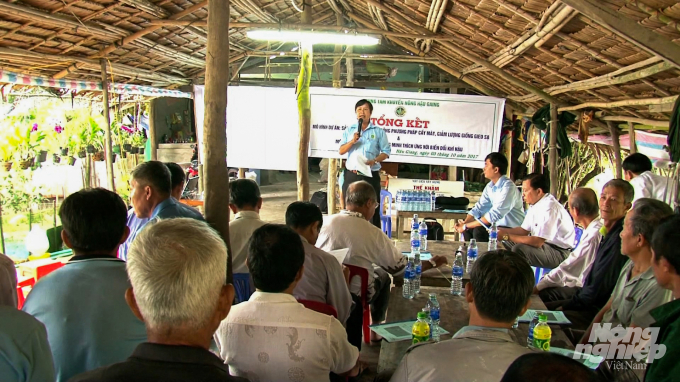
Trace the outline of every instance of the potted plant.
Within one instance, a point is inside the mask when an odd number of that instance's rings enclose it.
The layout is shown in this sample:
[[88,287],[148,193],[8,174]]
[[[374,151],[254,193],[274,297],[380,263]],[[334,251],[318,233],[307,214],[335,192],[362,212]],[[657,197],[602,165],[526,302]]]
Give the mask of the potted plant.
[[11,168],[13,163],[12,158],[14,155],[14,151],[12,146],[7,141],[3,139],[2,143],[0,143],[0,168],[8,172]]
[[61,158],[57,153],[53,153],[52,158],[53,163],[58,164],[59,162],[60,164]]
[[144,147],[146,143],[146,138],[143,132],[137,132],[132,136],[133,153],[137,153],[142,154],[144,153]]
[[10,144],[16,147],[15,160],[18,162],[21,169],[27,169],[33,165],[38,148],[40,144],[45,138],[45,134],[41,131],[38,130],[38,124],[34,123],[33,125],[23,128],[20,126],[16,126],[9,138]]

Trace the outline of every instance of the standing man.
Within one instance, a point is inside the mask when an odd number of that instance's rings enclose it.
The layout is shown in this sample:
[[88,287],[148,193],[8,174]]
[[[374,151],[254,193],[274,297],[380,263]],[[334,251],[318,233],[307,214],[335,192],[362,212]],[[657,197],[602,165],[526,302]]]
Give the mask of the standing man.
[[522,190],[524,199],[530,206],[523,222],[519,227],[500,229],[498,233],[499,238],[512,244],[512,251],[524,255],[531,266],[554,269],[569,256],[575,241],[575,228],[571,217],[564,207],[557,201],[553,195],[549,194],[550,184],[547,176],[539,173],[534,173],[527,176],[523,182]]
[[504,175],[507,171],[508,161],[503,154],[495,152],[487,155],[483,171],[485,178],[491,180],[484,188],[481,198],[470,211],[464,222],[457,223],[455,227],[458,232],[464,234],[465,242],[473,238],[480,242],[489,242],[489,232],[477,219],[481,220],[488,228],[494,223],[498,226],[509,227],[520,226],[525,217],[523,209],[521,194],[511,180]]
[[[348,154],[347,159],[342,190],[345,196],[349,184],[363,180],[371,184],[376,194],[376,200],[380,201],[380,174],[381,162],[389,158],[391,147],[384,130],[370,123],[373,106],[369,101],[362,99],[355,104],[356,119],[363,121],[360,127],[358,123],[353,124],[344,131],[339,150],[340,155]],[[363,161],[371,168],[371,176],[365,176],[357,172],[356,164],[358,159]],[[374,214],[371,223],[380,228],[380,214]]]
[[630,155],[623,161],[622,165],[625,180],[629,182],[633,187],[635,191],[634,202],[641,198],[651,198],[665,202],[665,194],[670,195],[671,190],[666,191],[667,185],[667,180],[663,177],[655,174],[651,172],[652,168],[652,162],[645,154],[635,153]]

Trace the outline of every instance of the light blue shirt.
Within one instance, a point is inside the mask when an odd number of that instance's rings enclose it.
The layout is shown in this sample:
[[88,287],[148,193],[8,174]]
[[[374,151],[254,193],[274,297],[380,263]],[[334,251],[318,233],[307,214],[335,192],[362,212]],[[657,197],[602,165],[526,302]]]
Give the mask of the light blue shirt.
[[5,306],[0,306],[0,379],[4,382],[53,382],[55,377],[53,362],[45,326],[33,317],[13,307]]
[[130,287],[125,262],[115,258],[101,256],[77,260],[73,259],[65,265],[41,279],[29,294],[23,307],[23,311],[32,315],[45,325],[54,361],[57,382],[64,382],[76,375],[100,367],[124,361],[131,355],[137,345],[146,341],[147,337],[144,323],[135,317],[125,301],[125,291]]
[[196,219],[201,221],[205,220],[199,211],[189,206],[183,204],[175,199],[170,197],[157,205],[154,209],[150,218],[141,219],[136,216],[132,208],[128,214],[128,218],[127,225],[130,230],[129,236],[124,244],[120,246],[118,256],[121,259],[126,261],[128,252],[132,243],[136,237],[143,229],[149,221],[156,219],[183,218],[183,217]]
[[[382,153],[389,155],[391,154],[391,146],[388,140],[386,132],[381,128],[369,123],[367,129],[361,132],[360,138],[349,150],[347,154],[348,159],[347,163],[352,163],[349,159],[361,153],[368,160],[372,160]],[[358,131],[358,124],[356,123],[345,129],[341,143],[343,145],[349,142],[353,139],[353,134]],[[372,171],[379,171],[381,167],[380,163],[376,162],[371,168]],[[357,169],[347,167],[350,170],[355,170]]]
[[522,198],[520,192],[510,179],[503,175],[496,183],[490,182],[486,185],[479,200],[469,212],[470,215],[479,219],[484,216],[488,219],[490,223],[496,223],[497,226],[512,227],[520,227],[525,217],[523,209]]

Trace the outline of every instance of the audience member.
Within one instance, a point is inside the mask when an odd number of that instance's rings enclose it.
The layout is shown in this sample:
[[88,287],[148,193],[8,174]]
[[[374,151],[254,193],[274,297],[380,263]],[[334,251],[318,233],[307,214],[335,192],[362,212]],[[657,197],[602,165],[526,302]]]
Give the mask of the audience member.
[[584,228],[579,244],[571,253],[568,258],[542,278],[535,288],[534,292],[539,294],[544,301],[564,300],[572,297],[576,290],[583,286],[583,281],[589,272],[596,255],[597,249],[602,238],[600,231],[603,225],[602,221],[598,218],[599,214],[598,200],[594,190],[586,188],[577,188],[569,195],[569,212],[576,224]]
[[486,155],[485,164],[483,171],[485,178],[491,180],[485,187],[479,200],[469,212],[464,222],[456,224],[455,228],[459,233],[463,233],[466,241],[474,238],[479,242],[488,242],[489,234],[487,230],[477,219],[490,228],[493,222],[499,227],[515,227],[520,226],[525,217],[523,207],[521,194],[512,181],[504,175],[507,171],[508,161],[503,154],[496,152]]
[[607,303],[617,282],[622,269],[628,259],[621,254],[621,233],[623,229],[623,221],[627,211],[631,208],[634,190],[628,182],[619,179],[615,179],[606,183],[601,193],[599,202],[600,214],[603,220],[603,238],[598,248],[594,261],[588,274],[584,279],[582,287],[570,292],[564,291],[573,295],[570,299],[544,302],[548,310],[563,310],[572,323],[572,328],[578,330],[585,330],[597,314]]
[[544,382],[599,382],[603,380],[593,371],[581,363],[571,358],[557,354],[548,352],[536,352],[519,356],[510,366],[503,376],[500,382],[516,382],[521,381]]
[[574,245],[575,239],[575,231],[573,222],[569,214],[554,196],[549,194],[550,184],[547,175],[534,173],[527,176],[523,182],[522,191],[524,199],[531,207],[527,211],[526,216],[520,227],[508,228],[500,228],[498,234],[499,238],[507,242],[511,247],[512,251],[524,255],[532,266],[544,268],[555,268],[566,259]]
[[119,245],[123,243],[130,232],[125,224],[127,212],[125,204],[117,194],[102,188],[81,190],[67,197],[60,208],[59,214],[63,228],[61,236],[66,245],[73,249],[74,255],[64,266],[41,279],[30,292],[23,307],[24,311],[32,315],[45,325],[54,360],[57,381],[67,381],[70,377],[95,368],[124,360],[138,344],[147,339],[143,323],[137,319],[127,307],[124,296],[130,285],[123,261],[116,258]]
[[229,184],[230,190],[230,199],[229,206],[231,210],[235,215],[233,219],[229,224],[229,232],[232,255],[232,259],[233,273],[248,273],[248,268],[246,265],[246,260],[248,256],[248,243],[254,231],[262,226],[266,223],[260,219],[259,212],[262,206],[262,201],[259,188],[255,181],[248,179],[239,179]]
[[[348,186],[346,193],[346,209],[335,215],[326,217],[318,239],[319,248],[326,251],[349,248],[344,263],[361,267],[368,270],[368,298],[371,305],[371,315],[373,324],[384,321],[389,299],[389,295],[391,280],[388,273],[397,274],[403,271],[406,264],[406,257],[398,250],[394,244],[381,230],[370,223],[379,206],[372,186],[364,181],[358,181]],[[437,267],[446,263],[446,258],[442,256],[435,256],[428,262],[423,262],[422,270],[425,271],[433,267]],[[361,286],[359,277],[355,277],[350,284],[350,290],[353,295],[361,296]]]
[[305,251],[304,272],[293,293],[297,299],[308,300],[324,303],[333,306],[337,312],[339,321],[345,325],[346,321],[350,314],[352,303],[352,299],[340,264],[334,256],[315,247],[323,221],[323,216],[318,206],[309,202],[294,202],[288,206],[286,213],[286,225],[300,235]]
[[336,318],[307,309],[295,299],[292,295],[304,272],[305,251],[299,235],[284,225],[267,224],[254,232],[250,241],[247,262],[256,291],[248,300],[232,307],[231,314],[223,321],[215,334],[215,338],[220,354],[228,365],[232,374],[245,377],[252,381],[279,381],[286,378],[295,381],[329,381],[329,373],[356,375],[360,366],[358,349],[349,343],[343,326]]
[[472,270],[469,283],[465,285],[465,297],[469,307],[470,316],[469,325],[464,327],[454,334],[452,339],[436,343],[426,343],[411,347],[400,363],[391,380],[393,382],[417,381],[421,382],[436,381],[496,381],[500,379],[510,364],[518,357],[531,351],[514,341],[509,332],[517,317],[525,313],[529,306],[534,283],[533,272],[524,257],[506,250],[488,252],[479,258]]
[[136,237],[148,222],[154,219],[164,219],[182,217],[187,217],[199,220],[204,220],[202,215],[196,210],[181,203],[176,199],[172,197],[173,185],[170,169],[164,163],[157,161],[150,161],[138,165],[132,172],[130,184],[131,188],[130,199],[136,219],[129,215],[128,224],[130,235],[119,251],[119,258],[126,260],[130,246]]
[[226,280],[227,249],[221,237],[204,222],[188,218],[155,221],[138,236],[131,248],[127,265],[131,286],[124,294],[132,313],[145,323],[149,342],[140,343],[126,360],[85,373],[73,378],[73,382],[137,381],[141,382],[154,381],[236,381],[241,379],[230,376],[227,368],[220,359],[209,351],[213,333],[229,312],[234,296],[234,289]]
[[665,202],[665,195],[667,186],[667,182],[666,178],[652,173],[652,162],[646,155],[639,153],[635,153],[630,155],[623,161],[622,165],[625,180],[630,182],[635,191],[634,202],[641,198],[651,198]]
[[55,380],[54,365],[45,327],[42,323],[27,313],[17,310],[15,306],[0,305],[0,379],[4,382],[51,382]]
[[665,345],[666,349],[665,355],[659,359],[650,359],[644,381],[660,382],[675,381],[680,374],[680,345],[680,294],[680,239],[677,231],[680,226],[680,215],[674,215],[665,220],[654,232],[651,244],[654,258],[652,265],[657,283],[672,292],[673,300],[654,309],[650,313],[655,321],[651,326],[659,328],[656,344]]
[[17,284],[17,276],[16,267],[14,261],[4,254],[0,253],[0,306],[8,306],[16,308],[18,303]]

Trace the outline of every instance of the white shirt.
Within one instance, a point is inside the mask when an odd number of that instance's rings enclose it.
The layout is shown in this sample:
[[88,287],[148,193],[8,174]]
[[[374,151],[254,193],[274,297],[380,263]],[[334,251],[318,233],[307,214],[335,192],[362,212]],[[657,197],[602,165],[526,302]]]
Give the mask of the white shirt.
[[554,245],[563,249],[571,249],[575,241],[575,231],[573,222],[570,215],[562,205],[550,194],[546,194],[540,200],[528,209],[526,216],[521,226],[525,230],[530,232],[531,236],[535,236],[545,239],[546,243]]
[[345,329],[337,319],[308,309],[296,301],[292,294],[255,292],[248,301],[233,306],[227,317],[220,325],[214,336],[221,357],[229,367],[230,375],[244,377],[252,381],[329,381],[329,372],[340,374],[353,368],[359,357],[359,350],[348,342]]
[[[665,202],[664,195],[668,181],[664,177],[654,174],[650,171],[645,171],[631,180],[629,183],[633,186],[635,192],[633,202],[641,198],[650,198]],[[670,189],[668,193],[670,194]]]
[[579,244],[559,266],[551,271],[541,279],[537,285],[537,290],[542,290],[549,287],[582,287],[583,281],[589,272],[596,255],[598,247],[602,238],[600,230],[603,225],[602,219],[594,219],[583,232]]
[[249,273],[246,263],[248,252],[248,243],[254,231],[267,223],[259,219],[259,213],[252,211],[241,211],[235,215],[234,219],[229,224],[229,234],[231,247],[233,256],[232,261],[233,273]]
[[333,306],[336,310],[338,314],[338,320],[344,325],[350,314],[352,299],[339,262],[335,257],[309,243],[302,235],[301,238],[305,251],[304,272],[293,293],[296,298],[324,303]]
[[[326,251],[348,248],[349,250],[344,261],[345,264],[360,266],[368,270],[369,279],[368,284],[369,298],[373,295],[374,265],[386,268],[403,268],[406,264],[406,259],[389,238],[378,228],[368,221],[359,213],[348,211],[341,211],[340,213],[330,216],[326,216],[317,241],[318,247]],[[356,277],[351,280],[350,287],[351,294],[361,295],[360,279]]]

